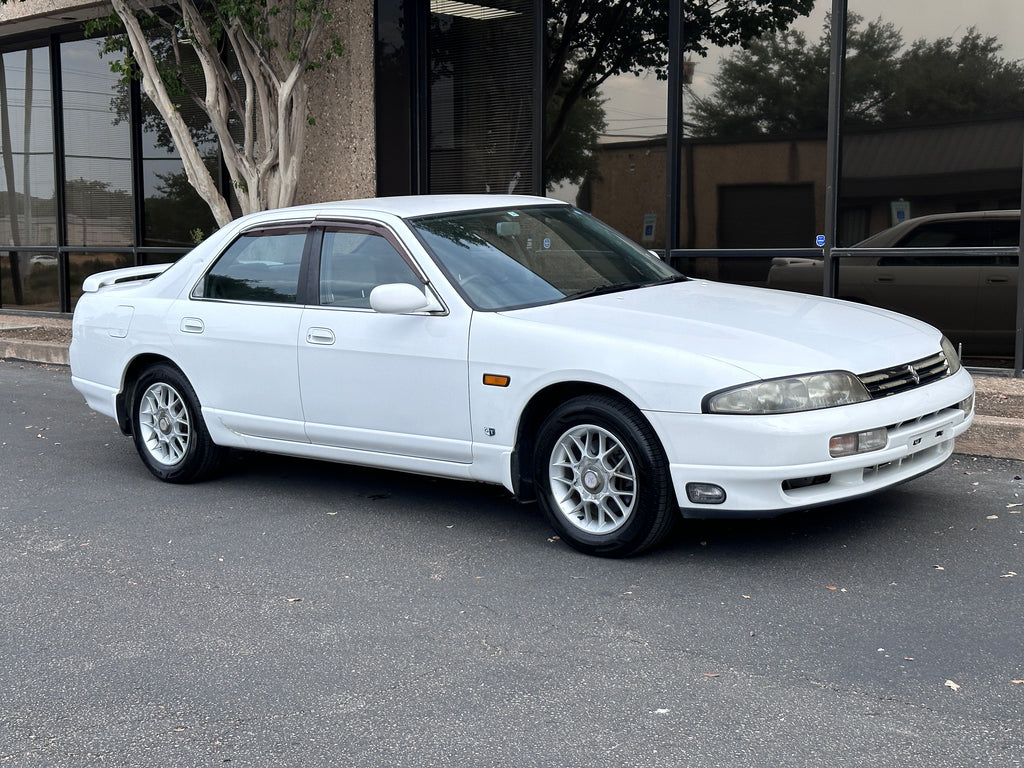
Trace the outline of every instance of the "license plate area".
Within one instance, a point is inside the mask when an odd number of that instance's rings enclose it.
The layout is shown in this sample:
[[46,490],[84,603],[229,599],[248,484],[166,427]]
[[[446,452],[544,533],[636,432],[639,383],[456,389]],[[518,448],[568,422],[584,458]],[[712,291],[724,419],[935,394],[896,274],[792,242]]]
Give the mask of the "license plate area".
[[949,425],[939,427],[916,433],[908,437],[906,443],[910,454],[914,453],[934,446],[950,438],[952,429]]

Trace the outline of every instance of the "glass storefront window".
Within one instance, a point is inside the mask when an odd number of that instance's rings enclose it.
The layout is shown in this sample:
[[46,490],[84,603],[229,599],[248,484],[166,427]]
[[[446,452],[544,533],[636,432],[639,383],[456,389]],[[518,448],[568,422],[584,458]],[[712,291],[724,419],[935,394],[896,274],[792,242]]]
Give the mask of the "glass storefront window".
[[528,193],[540,190],[533,169],[533,79],[535,50],[532,0],[506,0],[488,5],[431,0],[429,27],[429,88],[430,92],[428,192],[435,193],[457,192],[488,193]]
[[99,272],[133,266],[133,256],[129,253],[90,253],[71,253],[67,255],[71,293],[72,308],[82,294],[82,284],[86,277]]
[[[816,235],[824,231],[830,37],[829,0],[811,3],[793,0],[765,9],[749,9],[749,28],[734,29],[735,20],[712,16],[688,32],[684,68],[684,138],[680,173],[682,177],[681,246],[699,251],[813,248]],[[766,284],[771,261],[767,256],[721,258],[708,254],[680,266],[701,277],[760,285]]]
[[56,245],[57,241],[54,196],[52,109],[48,53],[45,47],[5,53],[0,58],[0,131],[2,135],[0,163],[0,245]]
[[936,0],[924,14],[922,2],[892,4],[883,0],[850,0],[844,94],[842,175],[840,181],[838,245],[851,246],[904,220],[926,215],[1021,208],[1021,154],[1024,143],[1024,6],[1002,0],[979,0],[968,8],[948,0]]
[[[837,244],[854,248],[839,259],[838,295],[918,317],[942,329],[972,365],[997,365],[1013,358],[1018,271],[1022,165],[1024,142],[1024,6],[999,0],[977,0],[967,12],[961,4],[938,0],[923,14],[920,3],[891,4],[877,0],[849,0]],[[859,249],[876,250],[860,257]]]
[[0,251],[0,305],[27,310],[53,312],[60,311],[58,273],[58,255],[54,252],[18,251]]
[[[142,169],[144,205],[143,245],[162,247],[190,247],[216,230],[217,226],[209,206],[188,182],[182,162],[163,118],[147,96],[142,94]],[[179,110],[213,177],[218,177],[219,146],[213,129],[205,113],[190,98],[181,98]],[[183,51],[185,79],[202,91],[203,87],[197,72],[198,66],[194,52],[187,48]]]
[[546,4],[552,14],[546,19],[545,154],[546,194],[576,204],[650,249],[666,247],[667,84],[665,78],[668,56],[668,0],[642,4],[616,3],[584,4],[561,2]]
[[49,60],[45,47],[3,53],[0,57],[0,300],[6,306],[45,310],[57,308],[57,291],[55,255],[2,249],[57,244],[54,183],[52,120]]
[[66,174],[65,197],[68,245],[132,245],[134,240],[134,207],[132,189],[130,122],[111,109],[111,98],[118,90],[118,77],[110,71],[110,54],[102,54],[102,40],[85,40],[61,44]]
[[[77,296],[85,269],[104,268],[105,259],[84,254],[67,256],[68,247],[128,249],[138,246],[175,249],[167,253],[137,255],[141,261],[171,261],[216,229],[211,211],[188,183],[166,127],[146,96],[136,99],[136,84],[125,83],[110,69],[114,54],[103,53],[103,39],[56,41],[50,44],[2,51],[0,58],[0,306],[65,312]],[[185,99],[180,109],[215,177],[219,176],[219,145],[201,108]],[[56,73],[50,71],[53,60],[59,61],[61,115],[54,115]],[[113,258],[119,266],[130,266],[136,259],[124,252]],[[63,141],[64,157],[56,157],[55,123]],[[62,281],[58,264],[67,265],[66,281]],[[38,246],[54,246],[54,250],[34,251]],[[58,189],[58,171],[63,171],[62,188]]]

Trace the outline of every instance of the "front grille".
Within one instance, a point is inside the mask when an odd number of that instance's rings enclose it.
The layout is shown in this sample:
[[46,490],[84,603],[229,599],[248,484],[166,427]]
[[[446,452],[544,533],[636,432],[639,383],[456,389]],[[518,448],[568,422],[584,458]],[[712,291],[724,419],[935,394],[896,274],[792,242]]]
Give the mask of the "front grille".
[[949,367],[945,356],[941,351],[933,355],[905,364],[861,375],[860,379],[873,399],[876,399],[908,391],[949,376]]

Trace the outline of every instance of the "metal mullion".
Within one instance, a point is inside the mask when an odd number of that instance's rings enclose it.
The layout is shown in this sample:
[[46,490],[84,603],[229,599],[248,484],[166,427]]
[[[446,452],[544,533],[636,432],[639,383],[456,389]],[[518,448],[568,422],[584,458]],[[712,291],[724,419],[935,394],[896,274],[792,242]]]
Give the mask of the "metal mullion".
[[683,129],[682,103],[683,63],[683,23],[682,0],[669,0],[669,56],[667,118],[667,143],[666,236],[665,249],[667,254],[679,247],[681,191],[681,149]]
[[546,192],[543,163],[544,119],[544,96],[545,54],[544,49],[545,29],[544,0],[534,0],[532,6],[534,17],[533,34],[535,50],[534,49],[532,128],[531,136],[532,146],[531,160],[533,184],[532,194],[544,196]]
[[840,126],[841,122],[843,67],[845,55],[847,0],[832,0],[830,72],[829,76],[828,119],[826,156],[824,258],[822,292],[824,296],[835,296],[837,292],[838,271],[833,261],[832,250],[836,244],[838,209],[838,185],[840,170]]
[[[133,189],[134,239],[134,246],[141,246],[144,240],[145,214],[145,179],[143,169],[143,145],[142,132],[143,112],[140,83],[134,78],[129,81],[130,107],[130,158]],[[133,260],[135,267],[139,264],[138,254],[136,251]]]
[[[1020,226],[1017,251],[1017,299],[1016,303],[1014,349],[1014,376],[1019,379],[1024,375],[1024,280],[1021,276],[1021,255],[1024,250],[1024,214],[1020,218]],[[1021,211],[1024,211],[1024,163],[1022,163]]]
[[67,251],[63,250],[68,244],[66,197],[66,177],[63,91],[60,40],[59,35],[51,35],[49,41],[53,150],[54,159],[55,203],[58,255],[58,297],[60,310],[66,313],[71,311],[70,282],[70,272]]

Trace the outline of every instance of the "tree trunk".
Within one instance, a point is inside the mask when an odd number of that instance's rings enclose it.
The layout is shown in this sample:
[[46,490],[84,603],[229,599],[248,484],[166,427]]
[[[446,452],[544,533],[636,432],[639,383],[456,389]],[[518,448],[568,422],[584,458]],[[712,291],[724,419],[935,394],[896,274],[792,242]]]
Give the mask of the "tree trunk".
[[125,0],[112,0],[113,7],[125,26],[136,63],[142,75],[142,87],[168,125],[173,142],[181,158],[188,180],[211,209],[218,226],[226,226],[233,218],[229,206],[219,190],[193,140],[186,124],[168,93],[158,70],[157,64],[137,18]]

